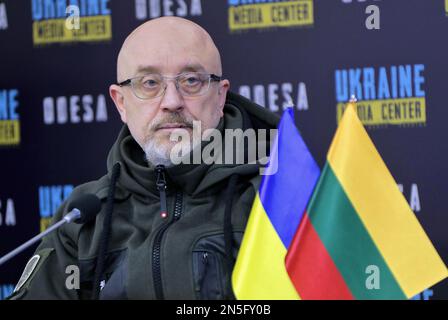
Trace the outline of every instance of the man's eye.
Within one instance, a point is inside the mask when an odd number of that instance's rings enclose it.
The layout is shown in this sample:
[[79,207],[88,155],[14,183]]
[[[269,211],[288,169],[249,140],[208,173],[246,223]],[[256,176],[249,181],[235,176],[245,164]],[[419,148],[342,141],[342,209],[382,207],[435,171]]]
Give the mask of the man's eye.
[[155,80],[151,79],[146,79],[148,80],[144,80],[143,84],[145,87],[152,88],[157,87],[159,84],[159,82]]
[[187,78],[183,81],[183,82],[188,85],[196,85],[200,83],[202,81],[197,77],[191,76]]

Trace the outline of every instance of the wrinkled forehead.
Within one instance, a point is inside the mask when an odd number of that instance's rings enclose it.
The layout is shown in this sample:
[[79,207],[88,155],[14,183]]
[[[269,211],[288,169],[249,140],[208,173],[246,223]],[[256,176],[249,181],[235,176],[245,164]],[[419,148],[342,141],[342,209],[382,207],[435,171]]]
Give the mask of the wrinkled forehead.
[[117,65],[117,74],[120,81],[130,77],[152,72],[169,75],[175,75],[184,72],[194,71],[221,74],[221,63],[218,50],[210,38],[198,32],[184,32],[180,30],[162,30],[158,32],[151,32],[151,30],[134,35],[126,41],[120,53]]

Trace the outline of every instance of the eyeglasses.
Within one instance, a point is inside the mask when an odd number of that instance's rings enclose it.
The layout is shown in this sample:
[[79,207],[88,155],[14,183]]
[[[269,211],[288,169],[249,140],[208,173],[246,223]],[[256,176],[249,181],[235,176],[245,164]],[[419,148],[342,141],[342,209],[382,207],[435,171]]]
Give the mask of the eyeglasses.
[[193,72],[186,73],[183,73],[173,77],[165,76],[156,73],[148,74],[131,78],[117,84],[120,86],[125,86],[130,85],[135,96],[141,99],[151,99],[159,97],[165,93],[167,86],[167,80],[174,80],[177,89],[181,94],[183,96],[193,97],[203,95],[209,90],[211,81],[215,81],[217,82],[221,81],[222,77],[212,74]]

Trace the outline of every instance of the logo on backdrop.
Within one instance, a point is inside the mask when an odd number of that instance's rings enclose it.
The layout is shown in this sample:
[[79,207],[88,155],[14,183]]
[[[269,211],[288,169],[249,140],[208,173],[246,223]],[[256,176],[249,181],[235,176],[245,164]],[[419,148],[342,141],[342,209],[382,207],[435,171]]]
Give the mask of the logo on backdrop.
[[335,70],[335,89],[337,105],[337,123],[341,119],[342,114],[351,95],[355,95],[358,101],[357,106],[357,113],[364,125],[421,125],[426,124],[426,103],[424,86],[425,84],[425,65],[421,64],[415,64],[413,65],[407,65],[353,68]]
[[13,199],[9,198],[5,200],[7,201],[2,201],[0,198],[0,226],[4,226],[9,227],[16,226],[16,219],[15,208]]
[[201,0],[135,0],[135,11],[136,19],[140,20],[144,20],[151,19],[163,16],[193,17],[202,15],[202,7]]
[[258,84],[252,86],[248,85],[243,85],[239,86],[239,94],[260,105],[274,112],[280,112],[293,104],[297,110],[308,110],[309,106],[306,86],[304,82],[300,82],[295,84],[291,82],[283,82],[285,83]]
[[20,135],[20,120],[19,115],[17,111],[19,104],[17,98],[20,92],[16,89],[0,89],[0,146],[10,146],[19,145],[21,140]]
[[0,3],[0,30],[4,30],[8,29],[8,21],[7,17],[6,4],[4,3]]
[[0,300],[3,300],[10,296],[13,293],[14,289],[14,285],[12,284],[0,284]]
[[314,13],[313,0],[296,0],[282,1],[274,0],[258,1],[236,0],[228,0],[228,18],[230,31],[250,29],[263,29],[275,27],[310,26],[314,25]]
[[64,200],[68,198],[71,193],[73,189],[73,185],[52,185],[48,186],[40,186],[38,190],[39,196],[39,207],[41,220],[40,221],[40,229],[42,233],[45,229],[50,225],[51,219],[58,209]]
[[108,119],[106,100],[104,95],[100,94],[96,97],[93,95],[87,94],[85,95],[75,95],[67,97],[63,96],[57,97],[45,97],[43,100],[43,122],[47,125],[73,123],[71,124],[81,123],[106,122]]
[[112,30],[111,11],[109,8],[109,0],[32,0],[33,42],[36,45],[59,43],[103,41],[111,40],[112,36]]
[[415,183],[411,183],[410,187],[406,186],[406,188],[402,185],[404,184],[398,183],[398,187],[402,193],[408,201],[410,207],[413,211],[415,213],[419,213],[421,210],[421,204],[418,185]]
[[411,298],[411,300],[432,300],[430,299],[434,296],[434,292],[433,289],[427,289],[422,292]]

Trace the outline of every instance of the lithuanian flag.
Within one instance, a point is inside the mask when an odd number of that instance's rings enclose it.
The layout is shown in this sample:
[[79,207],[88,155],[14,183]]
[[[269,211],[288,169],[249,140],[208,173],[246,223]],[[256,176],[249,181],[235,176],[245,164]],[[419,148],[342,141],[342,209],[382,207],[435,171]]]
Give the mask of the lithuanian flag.
[[318,179],[320,171],[294,124],[292,109],[286,109],[279,124],[278,134],[271,150],[269,165],[267,169],[255,198],[232,275],[232,286],[237,299],[298,299],[299,297],[287,273],[285,265],[285,259],[288,248],[293,238]]
[[353,104],[350,104],[344,114],[331,145],[323,171],[297,232],[293,240],[286,258],[286,267],[293,283],[302,299],[405,299],[410,298],[447,277],[447,269],[413,213],[357,116]]

